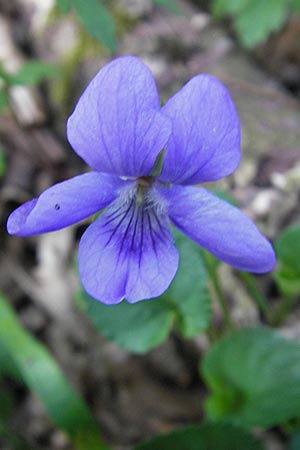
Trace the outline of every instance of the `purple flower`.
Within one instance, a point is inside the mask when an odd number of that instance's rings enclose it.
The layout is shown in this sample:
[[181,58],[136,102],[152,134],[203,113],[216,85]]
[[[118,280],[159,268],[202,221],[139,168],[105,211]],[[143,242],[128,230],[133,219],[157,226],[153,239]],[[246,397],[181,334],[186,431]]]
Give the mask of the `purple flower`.
[[[192,185],[221,178],[232,173],[238,166],[240,159],[240,128],[239,119],[230,95],[225,86],[213,76],[205,74],[197,75],[185,85],[161,108],[155,81],[151,72],[137,57],[128,56],[118,58],[103,67],[92,80],[80,98],[67,124],[68,139],[74,149],[94,170],[52,186],[36,198],[23,204],[10,215],[7,225],[8,232],[17,235],[28,235],[56,230],[72,224],[106,207],[105,211],[89,226],[83,235],[79,247],[79,271],[83,285],[89,294],[107,304],[119,303],[125,297],[129,303],[158,296],[166,290],[177,271],[179,258],[170,227],[171,221],[187,235],[222,260],[241,270],[259,273],[271,270],[275,263],[275,256],[271,245],[261,234],[255,225],[244,213],[200,187]],[[165,152],[162,170],[153,169],[161,159],[163,148]]]

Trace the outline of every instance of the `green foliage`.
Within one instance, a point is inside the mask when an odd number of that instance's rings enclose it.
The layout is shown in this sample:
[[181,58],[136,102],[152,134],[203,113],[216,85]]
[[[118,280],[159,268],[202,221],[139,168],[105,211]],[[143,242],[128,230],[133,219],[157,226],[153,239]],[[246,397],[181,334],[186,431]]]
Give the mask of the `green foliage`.
[[212,392],[206,403],[207,414],[212,419],[222,419],[245,426],[272,426],[299,416],[300,406],[300,343],[285,339],[272,329],[261,327],[246,329],[235,332],[227,336],[213,346],[203,361],[202,370],[205,379]]
[[[45,79],[49,77],[56,76],[60,74],[59,69],[55,66],[41,61],[31,60],[32,61],[25,62],[16,73],[12,74],[6,71],[0,61],[0,111],[4,110],[9,107],[9,98],[8,93],[9,87],[16,85],[34,85],[39,83]],[[1,167],[1,161],[0,164]]]
[[[16,73],[12,74],[6,72],[4,68],[0,64],[0,78],[4,83],[5,87],[16,85],[33,85],[37,84],[48,77],[60,75],[60,72],[56,66],[40,61],[34,60],[30,60],[32,61],[25,62]],[[1,98],[0,101],[1,104]]]
[[292,435],[289,447],[289,450],[299,450],[300,446],[300,432],[299,430]]
[[156,3],[165,7],[171,10],[173,13],[178,14],[182,14],[182,10],[175,0],[154,0],[155,2]]
[[279,268],[274,274],[276,280],[282,292],[288,295],[295,295],[300,293],[300,225],[296,224],[288,227],[279,234],[275,242],[275,247],[279,264]]
[[289,0],[290,5],[292,9],[296,11],[300,9],[300,0]]
[[114,341],[119,345],[124,348],[137,353],[145,352],[165,340],[171,328],[174,317],[174,311],[163,300],[155,299],[134,304],[129,304],[125,301],[117,305],[108,306],[101,303],[92,298],[82,291],[80,294],[80,299],[84,304],[84,308],[87,314],[91,319],[96,327],[106,338]]
[[4,444],[5,448],[9,448],[15,450],[31,450],[28,445],[16,432],[16,430],[12,423],[10,423],[10,418],[14,411],[15,403],[13,398],[6,390],[2,389],[0,384],[0,437]]
[[213,12],[215,16],[219,18],[223,17],[226,13],[233,14],[237,14],[242,12],[249,2],[249,0],[214,0],[213,3]]
[[14,377],[18,376],[41,401],[49,416],[57,426],[67,433],[76,449],[83,450],[107,450],[108,448],[103,442],[99,432],[97,423],[86,405],[69,384],[53,358],[44,346],[34,338],[21,326],[16,317],[13,310],[4,297],[0,294],[0,361],[1,373],[8,373]]
[[211,312],[211,304],[207,286],[207,273],[204,266],[200,247],[176,230],[175,242],[180,252],[180,263],[178,271],[168,290],[159,298],[141,302],[134,304],[130,304],[125,301],[117,305],[108,306],[96,301],[81,291],[79,301],[99,331],[106,337],[116,342],[122,347],[134,352],[140,353],[145,352],[165,340],[171,329],[175,320],[179,330],[184,336],[191,337],[206,329],[209,323]]
[[68,12],[71,5],[71,1],[73,0],[56,0],[56,2],[58,6],[62,11],[62,12],[66,13]]
[[192,241],[177,229],[173,229],[176,246],[179,249],[180,257],[179,269],[175,277],[168,290],[163,294],[162,299],[166,299],[175,309],[177,317],[179,330],[184,337],[192,337],[205,330],[209,324],[211,316],[211,301],[208,289],[208,276],[203,257],[202,250],[199,245]]
[[[2,424],[4,420],[5,422],[8,418],[11,414],[13,410],[14,403],[12,398],[9,394],[9,393],[0,388],[0,402],[1,406],[0,411],[0,424]],[[2,429],[1,425],[0,426],[0,430]]]
[[3,66],[3,65],[0,61],[0,81],[1,79],[4,85],[7,84],[11,83],[10,82],[10,79],[11,77],[9,73],[7,73]]
[[277,238],[275,244],[276,253],[279,260],[281,264],[287,271],[295,276],[300,276],[300,260],[299,256],[300,252],[300,225],[296,224],[290,226],[280,233]]
[[9,101],[8,96],[6,90],[2,88],[2,90],[0,87],[0,113],[3,109],[4,111],[9,105]]
[[58,76],[60,73],[59,69],[55,66],[41,61],[32,60],[23,64],[16,74],[10,76],[10,85],[17,85],[19,84],[24,85],[35,85],[39,83],[45,79],[54,76]]
[[[116,50],[116,34],[117,36],[116,24],[113,16],[106,5],[109,4],[109,1],[99,0],[56,0],[56,3],[63,13],[67,13],[72,5],[73,6],[82,23],[90,35],[96,38],[112,52]],[[175,0],[153,0],[157,3],[171,10],[176,14],[181,14],[182,11]]]
[[2,64],[0,61],[0,112],[6,109],[9,105],[9,100],[8,96],[7,89],[6,90],[9,80],[9,76],[4,69]]
[[136,446],[134,450],[209,450],[263,450],[263,447],[259,440],[252,435],[241,428],[227,424],[213,423],[204,423],[204,424],[186,427],[164,435],[159,435]]
[[112,16],[106,7],[98,0],[71,0],[72,4],[76,11],[83,24],[91,36],[95,37],[101,41],[106,47],[112,51],[114,51],[116,47],[116,35],[115,24]]
[[290,11],[300,9],[300,0],[214,0],[213,5],[213,13],[219,18],[228,15],[232,15],[234,20],[234,27],[237,33],[239,39],[242,44],[247,47],[251,47],[261,42],[267,38],[270,33],[276,31],[282,27],[287,18]]
[[4,154],[2,149],[0,146],[0,177],[1,177],[5,174],[6,168],[6,162]]

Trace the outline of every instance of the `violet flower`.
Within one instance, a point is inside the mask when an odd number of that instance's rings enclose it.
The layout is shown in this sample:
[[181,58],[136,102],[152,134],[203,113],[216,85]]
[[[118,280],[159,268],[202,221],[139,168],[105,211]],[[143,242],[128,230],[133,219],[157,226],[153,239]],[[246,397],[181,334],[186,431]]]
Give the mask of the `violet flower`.
[[[7,225],[8,232],[17,235],[28,235],[56,230],[72,224],[106,207],[105,211],[88,227],[81,239],[79,247],[79,272],[84,287],[90,295],[107,304],[119,303],[124,297],[129,303],[158,296],[166,290],[177,271],[179,258],[170,227],[171,221],[188,236],[222,260],[241,270],[259,273],[271,270],[276,262],[272,247],[249,218],[237,208],[218,198],[203,188],[192,185],[221,178],[232,173],[238,166],[240,159],[240,128],[239,119],[230,95],[225,86],[212,75],[203,74],[195,76],[161,107],[155,81],[151,72],[137,57],[128,56],[118,58],[104,66],[96,75],[83,93],[67,123],[68,139],[75,151],[94,170],[52,186],[36,198],[23,204],[10,215]],[[162,160],[162,149],[166,149],[161,170],[156,169]]]

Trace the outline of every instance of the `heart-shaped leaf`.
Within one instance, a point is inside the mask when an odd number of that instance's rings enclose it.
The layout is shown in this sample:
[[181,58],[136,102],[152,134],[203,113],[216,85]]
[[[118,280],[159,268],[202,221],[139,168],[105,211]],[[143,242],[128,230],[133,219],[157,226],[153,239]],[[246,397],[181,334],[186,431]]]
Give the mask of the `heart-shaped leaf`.
[[206,403],[206,408],[208,415],[211,419],[224,419],[247,426],[272,426],[299,416],[300,406],[300,342],[284,339],[278,332],[266,327],[258,327],[238,331],[227,336],[221,341],[215,344],[203,360],[202,369],[204,377],[212,392]]
[[249,433],[241,428],[227,424],[213,423],[204,424],[186,427],[164,435],[160,435],[139,444],[134,450],[264,450],[259,440]]

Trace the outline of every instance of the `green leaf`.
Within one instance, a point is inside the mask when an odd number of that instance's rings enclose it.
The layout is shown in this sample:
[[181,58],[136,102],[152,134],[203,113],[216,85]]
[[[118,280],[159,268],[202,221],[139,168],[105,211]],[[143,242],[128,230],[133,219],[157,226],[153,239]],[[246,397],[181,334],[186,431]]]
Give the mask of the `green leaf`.
[[296,224],[290,226],[280,233],[275,242],[275,246],[277,257],[285,271],[290,274],[295,276],[300,276],[300,225]]
[[72,3],[75,9],[83,24],[90,34],[98,39],[107,47],[113,52],[116,48],[116,37],[115,24],[112,16],[108,10],[103,6],[99,0],[72,0]]
[[206,403],[207,414],[212,419],[222,419],[246,426],[273,426],[299,416],[300,406],[300,343],[285,339],[273,330],[265,327],[239,330],[229,335],[214,345],[205,358],[202,365],[203,375],[212,392]]
[[56,0],[56,3],[58,6],[62,11],[62,12],[67,13],[69,11],[70,5],[70,4],[72,0]]
[[282,269],[275,272],[274,271],[273,276],[278,286],[282,293],[293,297],[299,294],[300,292],[300,277],[290,276],[289,274],[285,273],[284,269]]
[[296,11],[300,9],[300,0],[289,0],[289,2],[291,9],[296,10]]
[[212,423],[205,423],[200,425],[190,426],[180,429],[164,435],[159,435],[137,445],[134,450],[263,450],[263,446],[258,439],[243,429],[228,424]]
[[10,393],[6,391],[0,386],[0,406],[1,404],[0,413],[0,423],[2,423],[7,420],[12,413],[13,411],[14,406],[14,402],[12,397]]
[[183,14],[182,10],[175,0],[154,0],[155,2],[156,3],[165,7],[172,11],[173,13],[178,14]]
[[84,309],[96,327],[106,338],[114,341],[124,348],[137,353],[142,353],[157,345],[166,339],[172,326],[174,318],[174,313],[170,307],[162,299],[152,299],[134,304],[130,304],[125,301],[117,305],[108,306],[103,304],[92,298],[82,291],[79,295],[84,303]]
[[5,376],[3,375],[9,374],[14,378],[20,380],[19,374],[13,361],[11,357],[6,348],[0,340],[0,377]]
[[6,162],[4,154],[2,149],[0,146],[0,177],[1,177],[5,174],[6,168]]
[[5,84],[10,84],[11,76],[12,75],[8,73],[4,68],[2,63],[0,61],[0,79],[2,79]]
[[300,0],[291,0],[287,1],[281,0],[270,0],[266,1],[256,0],[214,0],[212,9],[215,16],[220,18],[228,14],[233,16],[234,22],[234,27],[242,44],[247,47],[251,47],[266,39],[270,33],[278,30],[284,23],[288,16],[289,8],[297,9],[297,4]]
[[177,229],[173,229],[176,245],[180,253],[180,261],[178,271],[168,290],[161,296],[169,301],[171,305],[173,302],[176,312],[179,330],[184,336],[189,337],[194,336],[208,327],[211,316],[211,301],[208,289],[208,276],[204,262],[202,250],[200,246],[188,238]]
[[56,66],[39,61],[32,61],[25,62],[22,66],[17,72],[17,73],[12,76],[10,84],[17,85],[15,84],[28,85],[33,85],[37,84],[43,80],[48,77],[54,76],[58,76],[60,73],[59,69]]
[[251,1],[243,11],[241,14],[236,17],[234,25],[241,43],[247,47],[251,47],[266,39],[270,33],[278,30],[282,26],[288,15],[288,7],[286,3],[281,0],[269,0],[267,1]]
[[289,450],[299,450],[300,446],[300,430],[298,430],[294,432],[291,438],[289,445]]
[[[6,351],[9,355],[22,379],[31,391],[35,393],[42,403],[46,411],[55,424],[65,432],[67,433],[75,447],[80,450],[107,450],[108,448],[103,442],[96,422],[88,408],[83,401],[72,388],[57,365],[54,359],[49,353],[45,347],[34,338],[21,326],[16,317],[13,310],[4,297],[0,294],[0,339],[1,345],[5,347]],[[2,371],[6,369],[11,370],[9,365],[5,368],[2,367]],[[1,362],[6,361],[2,357]]]
[[9,391],[2,389],[0,384],[0,430],[1,444],[5,446],[3,447],[15,450],[32,450],[24,440],[17,434],[13,421],[10,420],[15,408],[15,402],[13,397]]
[[207,275],[202,258],[201,248],[177,230],[175,234],[175,241],[180,253],[180,264],[176,275],[168,290],[159,298],[147,300],[133,304],[129,304],[125,301],[117,305],[105,305],[95,300],[82,291],[79,294],[79,303],[84,309],[98,330],[107,338],[114,341],[124,348],[133,352],[140,353],[145,352],[164,341],[167,337],[175,320],[181,333],[186,336],[191,337],[207,328],[211,315],[211,303],[207,287]]
[[273,275],[278,285],[282,292],[288,295],[297,295],[300,291],[300,257],[299,259],[300,251],[300,227],[297,223],[286,228],[277,238],[275,242],[275,247],[277,255],[279,266],[277,270]]
[[1,89],[0,90],[0,112],[9,107],[9,101],[8,96],[5,90]]
[[244,10],[247,5],[254,0],[229,0],[231,1],[225,0],[214,0],[213,2],[212,11],[213,9],[213,14],[217,17],[221,17],[227,14],[237,15],[239,13]]

